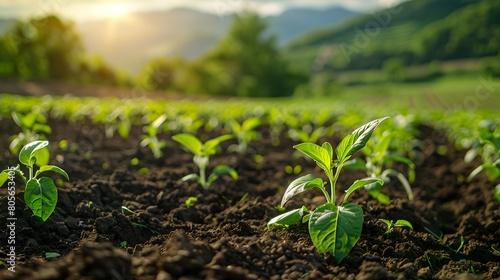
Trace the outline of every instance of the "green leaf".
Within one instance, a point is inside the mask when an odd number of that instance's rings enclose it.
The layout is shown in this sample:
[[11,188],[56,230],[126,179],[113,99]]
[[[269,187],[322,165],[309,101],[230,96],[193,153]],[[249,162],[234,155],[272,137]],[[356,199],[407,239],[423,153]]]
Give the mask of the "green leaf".
[[391,199],[386,195],[383,193],[382,192],[382,186],[381,186],[377,184],[372,184],[370,185],[368,185],[364,188],[371,186],[371,185],[375,186],[377,187],[371,187],[368,189],[367,190],[370,196],[377,200],[380,203],[384,205],[388,205],[391,203]]
[[222,142],[232,139],[235,136],[228,134],[227,135],[223,135],[210,140],[209,140],[203,144],[203,153],[205,156],[209,156],[215,154],[216,152],[215,148]]
[[323,253],[329,250],[334,256],[338,265],[350,251],[357,242],[361,234],[363,222],[363,211],[361,207],[355,204],[349,203],[344,204],[338,207],[330,203],[317,207],[311,215],[309,222],[309,232],[312,240],[319,252]]
[[294,146],[292,146],[314,160],[318,165],[320,167],[324,170],[329,170],[333,167],[331,165],[332,163],[332,159],[329,155],[329,151],[326,149],[316,144],[312,143],[302,143]]
[[343,166],[348,169],[353,170],[366,170],[366,164],[364,160],[360,158],[354,158],[356,159],[352,159],[345,162]]
[[39,179],[32,179],[28,181],[24,195],[25,202],[27,205],[33,212],[35,216],[41,218],[44,223],[53,212],[56,206],[57,202],[57,190],[53,180],[47,177],[44,177]]
[[190,134],[182,133],[183,134],[179,134],[172,136],[173,140],[179,143],[189,150],[189,151],[195,155],[200,155],[202,154],[203,146],[202,142],[196,137]]
[[496,199],[500,202],[500,184],[498,184],[497,186],[496,184],[495,191],[495,195]]
[[193,174],[189,174],[179,179],[178,181],[187,182],[194,182],[199,180],[199,175],[195,173],[191,173]]
[[302,208],[295,209],[275,217],[268,222],[267,226],[268,230],[272,225],[287,227],[291,225],[294,225],[301,221],[302,217],[304,214],[309,212],[305,206],[300,207]]
[[260,119],[256,117],[252,117],[247,119],[242,123],[241,127],[243,131],[248,131],[253,130],[261,124]]
[[407,165],[410,169],[414,169],[415,167],[414,163],[409,159],[405,157],[400,156],[388,155],[385,158],[386,161],[393,161],[403,163]]
[[324,148],[328,153],[330,159],[333,159],[333,149],[331,144],[327,142],[326,142],[322,144],[322,148]]
[[38,132],[36,133],[42,132],[44,134],[50,134],[52,131],[51,127],[49,125],[43,124],[34,124],[32,130],[34,132]]
[[346,203],[349,197],[353,192],[362,187],[371,184],[378,184],[382,186],[384,181],[378,178],[367,178],[365,179],[357,180],[346,190],[346,194],[344,198],[343,203]]
[[499,176],[500,178],[500,168],[498,168],[495,164],[491,163],[484,163],[483,165],[484,171],[485,169],[491,181],[495,181]]
[[41,167],[40,168],[36,173],[35,175],[35,179],[37,176],[43,172],[50,171],[55,172],[63,176],[67,179],[69,180],[69,177],[67,173],[62,169],[56,166],[52,165],[45,165]]
[[27,166],[32,166],[33,164],[32,159],[37,151],[47,146],[48,146],[49,142],[47,141],[35,141],[30,143],[29,143],[22,148],[19,154],[19,161],[23,164]]
[[285,191],[280,205],[281,205],[282,208],[286,203],[289,200],[294,196],[308,189],[315,187],[324,188],[324,183],[322,179],[321,178],[317,178],[314,176],[310,174],[303,176],[296,179],[290,183],[290,184]]
[[34,153],[34,157],[36,158],[36,162],[35,162],[37,166],[41,166],[40,167],[48,164],[50,159],[50,152],[48,148],[49,147],[46,147],[39,150]]
[[482,165],[479,166],[473,170],[467,178],[468,183],[469,182],[476,176],[484,170]]
[[339,161],[344,162],[352,155],[364,147],[372,135],[377,126],[384,120],[388,118],[388,117],[378,119],[374,120],[358,128],[344,138],[339,144],[336,149],[337,156]]
[[0,174],[0,187],[2,187],[8,179],[9,177],[9,170],[3,170]]
[[397,220],[395,224],[393,225],[399,227],[404,227],[404,226],[408,227],[413,230],[413,226],[412,225],[409,221],[403,220]]
[[376,162],[380,162],[383,160],[386,153],[389,147],[391,140],[391,134],[386,131],[386,132],[382,134],[373,150],[373,154],[375,155],[372,160],[372,161]]
[[226,165],[219,165],[214,168],[213,173],[217,175],[218,176],[223,175],[227,175],[231,176],[232,179],[237,180],[238,178],[238,173],[232,168]]
[[151,127],[155,128],[155,131],[166,121],[167,117],[165,114],[163,114],[154,121],[153,122],[151,125]]
[[393,222],[394,221],[385,219],[379,218],[381,219],[377,219],[382,222],[383,222],[387,225],[388,229],[388,232],[393,226]]

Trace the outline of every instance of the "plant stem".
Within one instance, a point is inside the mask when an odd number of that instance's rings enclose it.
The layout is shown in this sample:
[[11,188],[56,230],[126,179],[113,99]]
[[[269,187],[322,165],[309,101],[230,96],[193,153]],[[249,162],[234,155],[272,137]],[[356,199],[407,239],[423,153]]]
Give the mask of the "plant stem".
[[[331,189],[331,202],[334,203],[336,202],[336,183],[338,179],[340,172],[343,166],[343,163],[339,163],[336,170],[335,175],[334,177],[330,179]],[[331,172],[330,173],[331,175]]]
[[203,188],[207,189],[209,187],[207,186],[206,186],[205,169],[207,167],[203,166],[200,166],[200,184],[201,184]]
[[29,171],[29,179],[30,181],[33,177],[33,166],[27,166]]

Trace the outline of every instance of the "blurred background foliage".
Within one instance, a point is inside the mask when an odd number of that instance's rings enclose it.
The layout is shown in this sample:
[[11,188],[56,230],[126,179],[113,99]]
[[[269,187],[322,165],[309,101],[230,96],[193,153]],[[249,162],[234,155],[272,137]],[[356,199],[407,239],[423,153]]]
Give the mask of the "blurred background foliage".
[[284,46],[279,46],[276,38],[269,30],[268,23],[256,13],[247,11],[235,15],[227,32],[214,46],[196,59],[189,60],[179,57],[167,56],[152,58],[136,76],[110,66],[102,56],[90,54],[84,49],[81,38],[72,22],[54,14],[18,20],[0,37],[0,77],[24,80],[55,80],[81,84],[110,85],[124,87],[139,87],[145,91],[160,91],[196,95],[255,97],[308,96],[328,96],[354,85],[390,83],[412,83],[429,81],[445,76],[469,74],[500,76],[500,0],[489,0],[475,1],[415,0],[404,2],[393,8],[382,10],[370,15],[355,15],[342,23],[331,27],[307,32]]

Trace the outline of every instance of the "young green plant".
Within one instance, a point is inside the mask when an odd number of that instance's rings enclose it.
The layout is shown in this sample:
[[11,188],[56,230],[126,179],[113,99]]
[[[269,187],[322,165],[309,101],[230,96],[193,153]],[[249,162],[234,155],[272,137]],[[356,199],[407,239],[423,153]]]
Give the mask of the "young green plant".
[[[31,142],[39,140],[45,140],[45,135],[49,134],[53,131],[50,126],[46,124],[46,118],[42,114],[38,114],[34,112],[30,112],[25,115],[15,112],[11,113],[12,118],[16,124],[20,127],[22,131],[16,135],[11,136],[11,142],[9,148],[14,155],[18,153],[21,148],[25,145]],[[49,151],[47,147],[43,149],[38,151],[37,165],[39,166],[48,164],[49,158]]]
[[[392,152],[389,150],[391,142],[394,140],[394,135],[389,131],[385,131],[378,137],[374,137],[373,141],[367,143],[366,148],[362,151],[365,155],[365,160],[358,158],[353,159],[346,162],[345,167],[349,169],[360,170],[364,171],[370,178],[378,178],[382,180],[384,184],[389,182],[391,177],[397,178],[405,190],[409,200],[413,200],[413,195],[410,183],[414,181],[415,175],[415,166],[411,160],[405,157]],[[387,205],[391,202],[390,198],[382,192],[383,185],[373,184],[369,184],[364,187],[372,197],[376,199],[382,204]],[[400,163],[405,164],[408,168],[408,180],[404,174],[392,168],[391,167],[396,163]]]
[[260,138],[260,133],[256,130],[261,124],[260,119],[256,117],[252,117],[243,121],[241,124],[234,119],[229,121],[229,126],[232,133],[237,137],[238,144],[235,150],[240,153],[244,153],[247,151],[248,145],[251,141],[256,140]]
[[[494,121],[488,120],[484,120],[479,123],[479,127],[474,132],[476,135],[477,139],[470,150],[465,154],[465,162],[470,162],[479,155],[483,163],[473,170],[466,180],[470,181],[479,174],[485,170],[491,182],[493,182],[500,178],[500,127]],[[498,201],[500,201],[500,183],[495,188],[495,196]]]
[[413,230],[413,226],[412,225],[409,221],[402,219],[400,219],[395,222],[392,220],[383,219],[379,219],[379,220],[387,225],[387,229],[385,233],[388,234],[396,227],[407,227]]
[[141,138],[142,140],[140,144],[143,147],[148,147],[152,152],[154,157],[157,159],[161,158],[163,154],[162,149],[166,147],[166,142],[163,140],[159,140],[157,136],[163,123],[166,121],[167,117],[166,115],[162,115],[151,123],[143,128],[146,134],[142,135]]
[[384,117],[370,122],[358,128],[344,138],[335,149],[336,159],[334,159],[334,150],[331,144],[326,142],[321,146],[311,143],[304,143],[293,146],[298,150],[314,160],[319,167],[324,171],[330,186],[330,194],[326,188],[327,182],[310,174],[301,177],[291,182],[284,194],[281,203],[281,208],[294,196],[312,188],[319,188],[323,193],[327,202],[311,211],[304,206],[287,212],[272,219],[268,222],[268,228],[274,225],[286,227],[296,224],[300,221],[307,222],[310,236],[315,247],[322,253],[328,251],[333,254],[337,263],[341,262],[357,242],[361,234],[364,216],[362,208],[356,204],[347,202],[350,195],[359,188],[374,183],[382,185],[382,180],[377,178],[368,178],[355,181],[348,189],[340,205],[336,205],[336,185],[343,167],[353,154],[362,149],[366,144],[379,124],[388,117]]
[[33,212],[35,216],[44,222],[48,219],[55,209],[58,197],[57,189],[53,180],[48,177],[40,177],[41,174],[45,172],[50,171],[60,174],[69,180],[68,174],[62,169],[53,165],[41,165],[39,169],[35,174],[35,165],[39,151],[47,147],[49,143],[48,141],[34,141],[24,146],[19,153],[19,161],[28,168],[28,177],[25,177],[23,172],[20,169],[19,165],[15,168],[3,170],[0,174],[0,187],[9,179],[8,186],[13,181],[15,175],[19,176],[25,184],[26,188],[24,194],[24,200],[27,205]]
[[217,146],[222,142],[233,138],[233,135],[223,135],[207,141],[203,144],[196,136],[189,134],[182,133],[173,136],[172,139],[183,146],[194,155],[193,160],[199,169],[199,174],[194,173],[187,175],[180,179],[180,181],[197,181],[204,189],[208,189],[210,185],[222,175],[230,175],[234,180],[238,180],[238,174],[234,169],[226,165],[219,165],[214,168],[213,172],[209,175],[207,180],[206,173],[206,169],[209,163],[209,157],[217,153]]

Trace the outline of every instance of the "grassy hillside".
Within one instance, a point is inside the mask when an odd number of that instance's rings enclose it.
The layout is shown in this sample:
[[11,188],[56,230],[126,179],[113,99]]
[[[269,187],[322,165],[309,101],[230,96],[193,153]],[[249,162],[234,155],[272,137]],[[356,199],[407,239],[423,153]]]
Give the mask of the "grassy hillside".
[[[402,3],[392,8],[383,10],[372,14],[362,15],[351,19],[336,27],[316,31],[302,36],[290,43],[287,50],[290,54],[291,60],[296,65],[311,65],[323,53],[329,53],[330,57],[336,55],[342,56],[334,62],[341,65],[347,65],[350,60],[345,58],[351,54],[370,54],[382,51],[386,53],[390,52],[401,53],[413,48],[415,35],[429,25],[445,18],[454,12],[481,1],[474,0],[414,0]],[[324,55],[326,60],[328,55]]]

